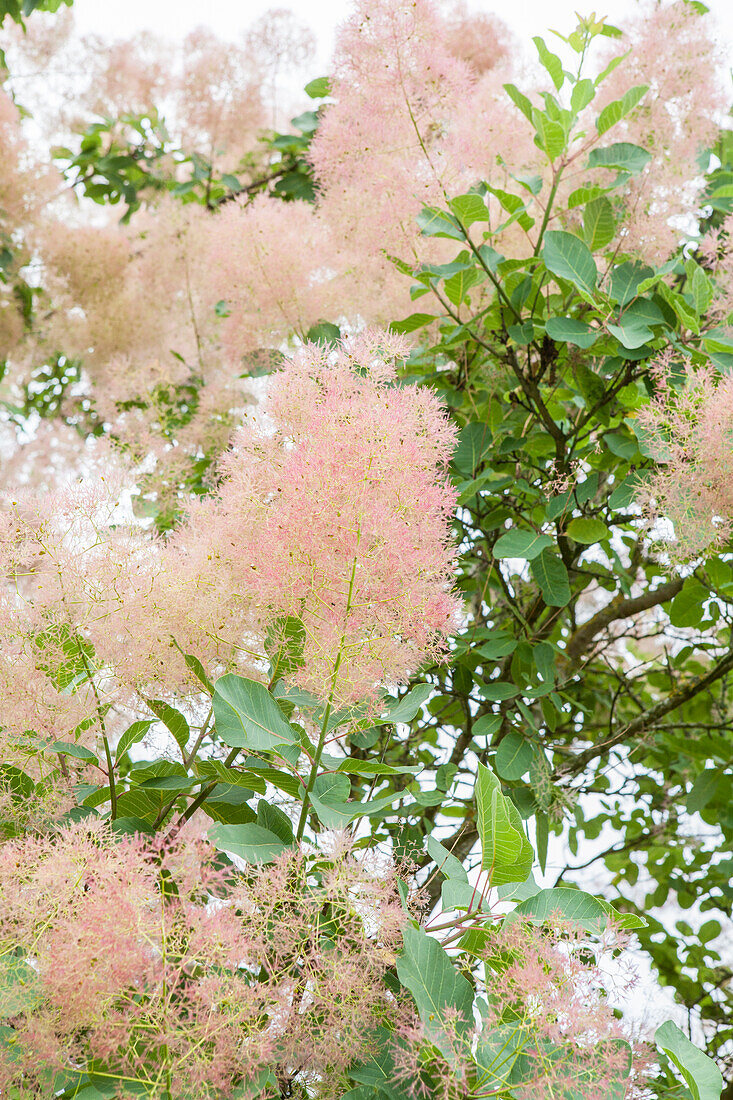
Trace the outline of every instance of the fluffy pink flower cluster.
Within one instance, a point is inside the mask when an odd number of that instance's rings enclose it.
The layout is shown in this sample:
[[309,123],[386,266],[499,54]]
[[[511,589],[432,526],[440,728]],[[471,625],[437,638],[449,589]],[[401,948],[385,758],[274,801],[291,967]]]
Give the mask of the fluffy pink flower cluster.
[[293,677],[302,687],[346,705],[373,696],[378,684],[402,682],[425,662],[437,658],[456,623],[459,604],[451,589],[453,555],[448,529],[456,498],[444,474],[456,435],[431,390],[396,384],[394,360],[408,354],[404,339],[370,331],[333,351],[308,345],[277,374],[261,410],[247,418],[221,465],[223,480],[217,496],[199,501],[173,543],[185,629],[223,640],[232,628],[259,653],[267,626],[286,615],[301,619],[305,632],[303,664]]
[[[510,1094],[520,1100],[554,1097],[582,1096],[586,1100],[607,1100],[610,1096],[627,1099],[644,1097],[643,1079],[649,1060],[647,1048],[622,1027],[606,997],[609,984],[608,961],[626,944],[622,934],[609,929],[594,947],[585,931],[565,920],[552,918],[539,927],[525,919],[509,921],[490,931],[481,953],[486,975],[486,1008],[481,1022],[468,1037],[456,1029],[454,1016],[446,1011],[440,1051],[429,1038],[423,1025],[410,1022],[398,1029],[394,1055],[397,1078],[410,1096],[438,1100],[462,1100],[467,1095],[489,1096]],[[636,982],[635,974],[617,968],[616,986],[626,995]],[[479,1072],[479,1090],[471,1079],[474,1060]]]
[[[423,205],[442,202],[447,189],[453,190],[456,175],[455,166],[445,159],[444,136],[447,121],[471,95],[473,78],[470,68],[451,53],[445,40],[447,26],[436,5],[428,0],[410,0],[406,3],[382,0],[360,4],[339,32],[332,89],[337,103],[327,111],[311,151],[315,170],[324,192],[324,207],[330,216],[338,220],[368,253],[385,246],[402,254],[415,238],[415,219]],[[359,218],[349,217],[359,194]]]
[[711,367],[688,367],[685,385],[677,390],[669,384],[670,355],[657,360],[654,372],[657,389],[655,396],[637,415],[648,436],[647,444],[659,465],[648,482],[640,499],[652,520],[667,518],[674,527],[674,540],[665,540],[662,545],[674,558],[682,561],[695,557],[709,548],[723,546],[733,532],[733,379],[720,375]]
[[266,667],[266,636],[287,615],[302,620],[304,634],[302,665],[291,676],[301,686],[340,705],[375,699],[380,686],[403,682],[424,663],[440,658],[461,606],[452,591],[453,559],[449,527],[456,499],[445,474],[455,434],[432,390],[396,384],[394,359],[408,354],[404,338],[370,332],[332,351],[310,344],[274,375],[262,407],[238,431],[221,465],[218,493],[193,503],[187,520],[167,543],[130,521],[129,474],[110,463],[108,448],[87,456],[86,477],[63,492],[7,496],[0,514],[0,559],[6,582],[0,590],[0,690],[8,701],[2,725],[16,745],[29,732],[47,742],[80,739],[94,749],[102,731],[114,738],[129,722],[129,709],[139,710],[141,696],[186,697],[199,689],[179,650],[197,655],[213,677],[232,667],[261,678]]
[[719,45],[710,37],[709,19],[702,19],[692,5],[680,0],[667,4],[646,0],[635,17],[623,27],[623,37],[607,54],[605,60],[622,53],[624,59],[601,87],[595,111],[618,99],[632,86],[647,85],[649,90],[639,106],[612,132],[614,141],[632,141],[647,150],[653,158],[642,174],[627,184],[622,248],[654,264],[663,263],[677,246],[690,219],[697,211],[702,180],[696,157],[713,142],[729,104],[720,76],[723,68]]
[[216,870],[214,850],[191,835],[167,842],[112,838],[102,826],[81,823],[50,837],[10,841],[0,848],[0,1012],[5,1024],[0,1035],[0,1089],[19,1085],[45,1096],[55,1072],[77,1080],[89,1058],[117,1087],[116,1096],[231,1096],[239,1083],[256,1080],[260,1072],[272,1066],[283,1089],[290,1082],[317,1083],[322,1097],[339,1097],[343,1068],[366,1052],[370,1029],[396,1014],[395,1001],[387,994],[382,975],[394,961],[404,917],[392,872],[375,874],[347,851],[335,856],[316,878],[309,875],[301,853],[284,854],[272,867],[245,874]]

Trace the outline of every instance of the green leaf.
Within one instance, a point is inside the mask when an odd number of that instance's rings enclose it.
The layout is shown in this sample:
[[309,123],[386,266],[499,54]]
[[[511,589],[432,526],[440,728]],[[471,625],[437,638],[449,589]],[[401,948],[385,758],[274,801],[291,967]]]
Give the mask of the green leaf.
[[449,878],[468,883],[468,875],[462,863],[431,834],[427,838],[426,845],[428,853],[443,875]]
[[544,550],[541,554],[531,562],[530,569],[541,590],[544,601],[549,606],[564,607],[569,603],[571,596],[568,573],[561,558],[548,550]]
[[329,96],[331,90],[329,77],[323,76],[312,80],[305,86],[304,90],[309,97],[313,99],[320,99]]
[[149,708],[171,733],[183,753],[190,737],[190,730],[186,718],[177,710],[162,700],[149,699],[145,700]]
[[706,769],[698,775],[687,797],[686,804],[687,812],[692,813],[700,812],[715,796],[723,773],[723,769]]
[[553,545],[553,541],[548,535],[529,530],[513,528],[498,538],[493,548],[493,556],[497,559],[516,559],[533,560],[545,549]]
[[518,643],[516,638],[509,634],[499,631],[492,631],[492,636],[477,647],[477,652],[490,659],[497,659],[511,654],[516,648]]
[[10,764],[0,763],[0,791],[8,794],[13,802],[22,802],[32,797],[36,786],[33,779],[20,769]]
[[519,689],[514,683],[498,680],[492,680],[480,685],[479,689],[482,697],[490,701],[497,702],[504,701],[508,699],[515,698],[519,693]]
[[683,296],[661,281],[658,285],[658,292],[671,308],[681,323],[696,335],[700,333],[699,319],[696,312],[688,305]]
[[548,814],[538,809],[535,814],[536,828],[535,842],[536,844],[538,864],[543,875],[546,869],[548,847],[549,831],[549,821]]
[[522,881],[528,877],[533,863],[533,852],[532,847],[524,832],[519,814],[512,801],[502,794],[500,782],[487,767],[479,762],[475,791],[477,810],[477,826],[482,849],[482,870],[489,872],[492,886],[497,886],[505,883]]
[[302,785],[299,777],[290,773],[275,768],[254,766],[250,764],[247,769],[247,773],[263,779],[278,789],[283,791],[291,797],[295,798],[299,797]]
[[536,47],[541,63],[550,76],[556,89],[559,91],[562,87],[565,79],[565,76],[560,58],[549,50],[541,37],[534,37],[533,41]]
[[538,111],[535,116],[537,131],[535,138],[535,144],[540,148],[545,151],[549,159],[553,161],[564,152],[567,142],[567,135],[562,125],[558,122],[550,120],[545,115]]
[[536,749],[533,744],[525,739],[519,732],[512,731],[503,738],[499,745],[494,761],[495,768],[499,775],[506,780],[513,781],[521,779],[523,775],[527,773],[534,759]]
[[566,887],[557,887],[542,890],[522,902],[510,913],[511,920],[525,915],[540,923],[549,920],[553,915],[575,922],[588,932],[598,932],[605,928],[610,918],[618,926],[631,930],[645,926],[646,922],[635,914],[619,912],[607,902],[582,891]]
[[449,205],[455,215],[466,227],[478,221],[488,222],[488,209],[485,201],[477,194],[464,194],[450,200]]
[[253,864],[268,864],[292,846],[284,842],[279,836],[270,830],[254,823],[236,824],[220,824],[212,827],[208,833],[209,839],[217,849],[236,855]]
[[222,183],[228,187],[230,191],[236,194],[241,191],[243,186],[240,180],[232,174],[228,173],[224,173],[221,178]]
[[219,784],[246,790],[252,793],[266,794],[266,784],[262,777],[253,773],[249,770],[245,770],[225,765],[223,761],[216,759],[206,759],[197,761],[196,770],[198,775],[205,778],[217,780]]
[[606,327],[610,333],[617,338],[624,348],[634,350],[642,346],[653,338],[653,332],[646,326],[633,319],[622,315],[617,324],[607,323]]
[[503,1024],[493,1027],[484,1027],[480,1035],[476,1052],[476,1065],[481,1074],[481,1092],[488,1096],[497,1093],[505,1094],[513,1086],[519,1086],[533,1074],[533,1060],[531,1056],[523,1053],[524,1047],[531,1044],[532,1032],[518,1022],[511,1024]]
[[566,529],[566,534],[580,544],[590,545],[601,541],[610,537],[611,533],[604,523],[597,519],[582,517],[578,517],[571,520]]
[[413,720],[434,690],[433,686],[429,684],[419,684],[412,688],[401,700],[395,700],[376,722],[376,724],[387,724],[408,723]]
[[472,729],[474,737],[486,736],[488,738],[492,736],[502,725],[502,715],[490,714],[484,715],[474,722]]
[[353,1089],[341,1096],[341,1100],[398,1100],[411,1100],[410,1095],[396,1082],[396,1072],[392,1053],[397,1043],[394,1032],[378,1026],[371,1034],[368,1049],[368,1061],[364,1064],[350,1067],[348,1071],[349,1077],[365,1086],[368,1091]]
[[670,621],[673,627],[686,627],[699,626],[705,617],[704,606],[710,598],[710,590],[694,577],[688,577],[682,589],[672,601],[669,612]]
[[637,85],[627,90],[621,98],[610,103],[601,111],[596,123],[597,132],[601,135],[627,115],[637,106],[648,90],[648,85]]
[[[455,1036],[468,1040],[473,1020],[473,989],[470,983],[458,970],[441,945],[422,930],[407,925],[402,930],[404,950],[397,960],[396,967],[400,982],[412,994],[428,1038],[449,1058],[455,1058]],[[446,1029],[443,1024],[447,1008],[456,1014]]]
[[515,343],[522,345],[526,345],[532,342],[534,338],[534,325],[530,322],[525,322],[520,325],[512,325],[508,327],[508,334]]
[[229,784],[218,784],[207,795],[201,806],[202,811],[216,822],[228,824],[235,824],[254,823],[256,819],[256,814],[249,802],[253,795],[253,791],[235,787]]
[[651,154],[641,147],[631,143],[623,142],[612,144],[611,146],[593,149],[589,154],[588,163],[589,169],[598,167],[618,170],[634,175],[640,173],[652,159]]
[[458,221],[450,213],[434,207],[424,207],[416,219],[423,236],[430,237],[445,237],[461,241],[465,241],[465,235]]
[[198,680],[210,695],[214,693],[214,686],[206,673],[202,663],[198,658],[190,654],[184,654],[184,660],[186,665],[194,674]]
[[140,742],[144,737],[153,723],[152,720],[143,720],[132,723],[122,735],[117,745],[115,757],[116,761],[120,760],[133,744]]
[[327,828],[341,828],[351,819],[355,808],[354,804],[346,804],[350,794],[350,781],[344,773],[325,773],[317,777],[309,797],[312,804],[322,824]]
[[248,1076],[246,1080],[232,1095],[232,1100],[259,1100],[263,1095],[271,1095],[271,1088],[277,1088],[277,1082],[272,1069],[266,1067],[256,1072],[253,1076]]
[[485,460],[491,454],[493,438],[493,434],[488,424],[481,422],[468,422],[461,430],[458,437],[458,443],[453,456],[453,463],[458,471],[472,477]]
[[70,742],[58,741],[50,745],[50,751],[60,754],[65,755],[84,760],[90,760],[96,763],[98,762],[95,754],[88,749],[80,745]]
[[338,767],[339,772],[356,775],[373,776],[404,774],[417,774],[423,769],[418,765],[411,765],[391,766],[376,760],[362,760],[346,758]]
[[679,1070],[690,1090],[694,1100],[719,1100],[723,1087],[723,1079],[720,1071],[713,1060],[691,1043],[678,1026],[671,1021],[667,1021],[655,1031],[655,1041]]
[[338,326],[330,322],[325,321],[322,321],[310,327],[306,334],[306,340],[311,343],[322,345],[328,347],[334,347],[341,338],[341,332]]
[[139,789],[145,791],[157,790],[168,791],[182,791],[189,790],[199,782],[196,778],[184,775],[174,775],[163,775],[155,776],[141,781],[138,785]]
[[255,752],[296,744],[298,740],[297,735],[285,719],[277,704],[264,685],[255,681],[231,673],[223,676],[216,682],[213,705],[217,733],[223,742],[230,747],[243,747]]
[[554,341],[571,343],[583,349],[589,348],[601,335],[600,331],[592,328],[586,323],[570,317],[555,317],[548,319],[545,327],[547,335]]
[[37,971],[22,957],[12,954],[3,954],[0,958],[0,1017],[5,1019],[31,1011],[44,999]]
[[646,297],[638,297],[624,310],[623,317],[624,320],[632,320],[638,324],[645,325],[650,327],[664,323],[665,319],[662,312],[655,302]]
[[597,277],[597,269],[591,253],[586,244],[573,234],[556,230],[545,233],[543,249],[543,259],[548,270],[558,277],[568,280],[579,289],[589,294],[594,293]]
[[583,78],[574,85],[571,94],[571,108],[577,114],[592,102],[595,95],[595,89],[593,81],[587,78]]
[[511,99],[530,123],[534,124],[533,108],[530,100],[512,83],[506,83],[502,86]]
[[567,205],[569,209],[573,209],[579,206],[582,206],[606,194],[611,189],[598,185],[579,187],[568,196]]
[[464,301],[469,290],[481,280],[482,276],[475,268],[471,268],[456,272],[445,280],[444,287],[445,294],[448,299],[453,305],[458,306]]
[[690,289],[697,313],[701,315],[706,313],[712,301],[714,290],[713,285],[706,273],[699,265],[695,264],[690,282]]
[[654,274],[651,268],[631,261],[626,261],[612,269],[608,292],[610,298],[623,308],[634,299],[639,291],[640,284]]
[[[310,800],[320,820],[325,827],[341,829],[358,818],[380,813],[401,796],[402,792],[393,792],[380,798],[372,798],[362,802],[353,802],[341,801],[335,796],[340,792],[329,792],[331,798],[327,800],[311,792]],[[346,779],[345,775],[341,774],[341,778]]]
[[615,233],[615,221],[611,205],[608,199],[604,197],[599,197],[586,204],[583,217],[583,225],[585,240],[592,252],[603,248],[613,240]]
[[336,772],[337,773],[328,772],[317,776],[311,793],[316,795],[325,803],[337,804],[346,802],[350,795],[350,781],[344,773]]
[[278,807],[270,804],[266,799],[261,798],[257,805],[257,815],[256,824],[276,835],[285,845],[290,845],[294,842],[293,824],[289,817]]
[[487,184],[487,190],[496,197],[505,211],[510,214],[510,219],[500,228],[506,228],[516,220],[522,228],[527,230],[534,225],[534,220],[527,212],[527,205],[520,196],[507,191]]
[[635,472],[631,474],[615,487],[608,500],[609,506],[613,509],[626,509],[634,499],[643,481],[641,475]]
[[435,321],[437,315],[422,313],[414,313],[400,321],[392,322],[389,327],[391,331],[400,334],[407,334]]

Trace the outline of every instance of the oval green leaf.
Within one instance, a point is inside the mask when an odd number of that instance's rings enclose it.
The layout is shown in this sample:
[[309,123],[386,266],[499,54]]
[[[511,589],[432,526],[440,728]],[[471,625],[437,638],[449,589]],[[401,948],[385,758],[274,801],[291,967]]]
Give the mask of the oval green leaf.
[[569,281],[580,290],[588,294],[593,294],[597,279],[597,269],[591,253],[586,244],[573,234],[563,231],[549,231],[545,234],[543,250],[543,259],[548,270],[558,277]]
[[223,676],[216,682],[213,705],[217,733],[223,742],[230,747],[241,747],[256,751],[276,749],[280,746],[297,743],[297,735],[285,719],[277,704],[264,685],[258,682],[231,673]]
[[493,548],[493,556],[498,559],[509,559],[513,558],[531,560],[538,556],[544,549],[553,545],[553,540],[547,535],[528,530],[517,528],[513,528],[498,538]]

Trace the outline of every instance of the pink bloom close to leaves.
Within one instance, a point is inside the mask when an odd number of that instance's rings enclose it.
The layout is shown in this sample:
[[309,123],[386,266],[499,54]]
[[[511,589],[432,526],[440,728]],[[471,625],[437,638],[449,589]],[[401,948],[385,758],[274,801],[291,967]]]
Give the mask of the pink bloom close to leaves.
[[289,679],[339,706],[376,700],[380,686],[405,682],[421,665],[440,658],[461,607],[452,590],[454,555],[449,529],[456,499],[445,473],[455,433],[431,389],[397,384],[394,362],[408,353],[403,338],[369,332],[332,351],[307,345],[273,377],[261,410],[244,422],[222,463],[219,493],[193,503],[188,519],[167,543],[136,524],[119,504],[135,477],[111,463],[103,446],[81,481],[55,494],[24,492],[5,498],[0,516],[0,554],[3,569],[0,686],[13,704],[4,714],[4,737],[18,740],[31,730],[44,741],[81,740],[94,750],[101,731],[99,707],[114,699],[105,730],[113,739],[127,725],[125,707],[139,708],[141,697],[183,698],[200,690],[181,654],[196,654],[213,677],[230,668],[264,679],[270,638],[290,620],[300,620],[304,645]]
[[638,418],[647,435],[646,446],[659,464],[639,495],[639,500],[652,520],[666,518],[674,526],[674,539],[663,543],[664,550],[677,560],[683,561],[726,543],[733,530],[733,379],[717,374],[712,367],[689,367],[684,385],[676,389],[670,384],[669,373],[673,363],[669,354],[657,360],[653,372],[658,389],[652,401],[640,410]]
[[632,86],[647,86],[648,91],[636,108],[610,132],[615,142],[628,141],[639,145],[651,154],[651,160],[642,173],[628,181],[625,190],[622,249],[654,264],[662,264],[677,247],[697,209],[704,181],[696,157],[713,143],[728,107],[728,94],[722,86],[719,46],[713,35],[712,16],[698,14],[693,5],[680,0],[666,4],[648,0],[639,6],[638,14],[624,26],[622,39],[610,46],[604,61],[621,54],[624,59],[601,86],[594,110],[598,110],[621,98]]
[[609,977],[609,961],[627,945],[623,934],[609,927],[594,943],[583,929],[561,918],[552,917],[537,927],[528,919],[509,920],[494,929],[486,928],[487,938],[479,953],[485,967],[485,1006],[481,1020],[468,1031],[460,1027],[455,1010],[446,1009],[441,1018],[442,1029],[438,1044],[421,1021],[408,1020],[397,1029],[393,1052],[396,1079],[409,1096],[428,1100],[463,1100],[468,1095],[482,1097],[511,1095],[521,1100],[583,1096],[583,1100],[631,1099],[644,1097],[643,1080],[649,1061],[647,1048],[617,1020],[606,995],[612,982],[625,995],[635,985],[636,975],[616,965],[617,977]]
[[[223,600],[241,636],[262,653],[262,639],[269,626],[287,615],[302,620],[305,636],[301,666],[292,677],[302,687],[343,706],[373,697],[379,684],[403,682],[424,663],[439,657],[456,621],[460,603],[451,591],[454,553],[448,532],[456,497],[448,483],[445,470],[456,436],[435,395],[427,388],[397,385],[394,361],[408,354],[403,339],[370,331],[331,350],[307,345],[276,376],[261,411],[247,419],[222,463],[223,482],[217,498],[204,500],[195,508],[175,544],[180,573],[187,571],[192,613],[214,635]],[[205,605],[209,593],[216,594],[207,616]]]
[[282,1080],[318,1082],[319,1097],[341,1097],[344,1067],[368,1053],[371,1028],[394,1018],[398,1008],[383,982],[384,973],[394,962],[404,919],[393,869],[373,868],[347,850],[323,862],[320,875],[310,875],[302,852],[288,852],[270,867],[244,873],[215,866],[217,853],[189,827],[174,840],[113,837],[102,823],[83,822],[50,836],[9,841],[0,850],[0,975],[0,1014],[7,1029],[0,1052],[0,1090],[21,1084],[31,1095],[46,1096],[49,1073],[76,1068],[95,1058],[98,1071],[120,1079],[115,1095],[222,1097],[227,1095],[271,1066]]

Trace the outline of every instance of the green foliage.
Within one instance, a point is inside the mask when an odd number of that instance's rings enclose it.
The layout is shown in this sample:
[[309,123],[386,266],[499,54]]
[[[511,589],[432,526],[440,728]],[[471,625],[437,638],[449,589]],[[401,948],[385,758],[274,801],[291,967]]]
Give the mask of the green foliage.
[[401,982],[414,997],[421,1020],[425,1026],[428,1035],[437,1046],[445,1045],[447,1052],[451,1051],[450,1040],[447,1044],[443,1034],[445,1026],[445,1010],[449,1008],[458,1013],[457,1022],[452,1022],[452,1027],[459,1036],[466,1035],[473,1020],[473,988],[465,977],[457,971],[450,957],[437,941],[420,929],[407,926],[403,931],[404,951],[397,963],[397,972]]
[[227,745],[252,751],[279,749],[296,742],[297,737],[275,702],[261,683],[228,673],[216,682],[213,700],[213,708],[218,736]]
[[723,1086],[722,1076],[715,1063],[691,1043],[681,1030],[671,1021],[667,1021],[656,1030],[655,1041],[681,1072],[689,1088],[694,1100],[718,1100]]
[[24,20],[35,11],[57,12],[63,3],[70,7],[74,0],[0,0],[0,25],[7,16],[20,25],[24,25]]
[[488,871],[492,886],[499,886],[509,882],[524,882],[530,873],[534,856],[531,846],[525,835],[519,814],[512,801],[502,794],[499,781],[488,768],[479,763],[475,794],[477,817],[477,825],[482,852],[481,870]]
[[[52,152],[57,165],[77,193],[102,205],[125,205],[121,221],[127,223],[134,212],[161,192],[168,192],[183,203],[196,202],[213,210],[232,199],[246,200],[265,192],[286,201],[314,201],[316,193],[307,154],[319,121],[319,110],[305,112],[292,120],[293,132],[262,134],[259,154],[245,161],[234,171],[217,174],[211,160],[196,151],[181,147],[172,140],[163,117],[152,110],[142,114],[124,114],[95,121],[79,133],[76,147],[56,146]],[[328,82],[324,78],[308,85],[311,97],[317,99],[327,95]]]

